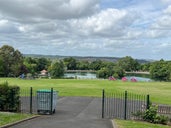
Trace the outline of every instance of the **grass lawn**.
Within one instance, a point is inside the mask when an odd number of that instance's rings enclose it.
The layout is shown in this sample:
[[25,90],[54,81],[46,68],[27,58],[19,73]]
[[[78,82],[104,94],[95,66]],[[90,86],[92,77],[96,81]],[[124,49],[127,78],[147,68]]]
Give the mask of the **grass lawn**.
[[1,126],[11,123],[24,119],[32,116],[33,115],[27,114],[22,114],[14,113],[4,112],[0,112],[0,126]]
[[86,80],[66,79],[42,79],[28,80],[24,80],[16,78],[0,78],[0,83],[2,83],[6,81],[11,85],[16,85],[20,86],[22,90],[28,90],[31,86],[36,92],[36,90],[41,89],[45,89],[53,87],[54,89],[59,91],[59,95],[62,96],[96,96],[100,97],[102,94],[102,89],[109,90],[115,92],[123,92],[126,90],[131,93],[136,94],[150,94],[150,97],[153,103],[167,104],[171,105],[171,82],[125,82],[119,81],[99,80]]
[[129,120],[117,120],[119,119],[113,121],[116,123],[116,124],[118,128],[171,128],[171,126],[156,124],[155,124],[144,122]]

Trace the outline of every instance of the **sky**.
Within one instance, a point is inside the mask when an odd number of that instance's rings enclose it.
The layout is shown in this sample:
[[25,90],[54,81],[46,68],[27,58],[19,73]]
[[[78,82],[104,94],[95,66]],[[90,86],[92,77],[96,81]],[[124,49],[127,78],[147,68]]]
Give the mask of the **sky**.
[[95,56],[118,57],[130,56],[136,59],[171,60],[171,0],[0,0],[0,47],[4,45],[10,45],[24,54],[60,55],[69,56]]

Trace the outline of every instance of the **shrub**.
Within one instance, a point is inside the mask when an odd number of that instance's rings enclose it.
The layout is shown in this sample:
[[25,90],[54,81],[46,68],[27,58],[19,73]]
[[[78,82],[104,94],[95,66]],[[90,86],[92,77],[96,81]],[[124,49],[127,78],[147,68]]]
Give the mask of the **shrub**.
[[153,123],[154,123],[155,119],[157,115],[157,106],[150,106],[150,108],[146,110],[143,116],[143,120]]
[[9,87],[8,82],[3,82],[5,83],[0,84],[0,110],[3,111],[12,111],[14,112],[19,111],[20,105],[19,94],[20,88],[17,86],[10,86]]
[[140,118],[138,119],[143,119],[145,121],[153,123],[162,124],[167,125],[169,121],[169,117],[162,115],[158,115],[157,112],[158,107],[156,106],[154,106],[150,105],[149,109],[148,109],[144,112],[138,111],[135,113],[133,113],[133,116]]

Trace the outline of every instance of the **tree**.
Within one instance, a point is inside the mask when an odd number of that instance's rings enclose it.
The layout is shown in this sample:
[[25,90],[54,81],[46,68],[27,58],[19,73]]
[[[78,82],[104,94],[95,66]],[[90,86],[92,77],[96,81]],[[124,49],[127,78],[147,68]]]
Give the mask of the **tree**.
[[24,64],[27,70],[27,73],[31,73],[33,76],[37,71],[37,63],[36,59],[30,57],[26,57],[25,59],[24,57]]
[[140,66],[140,65],[137,60],[135,60],[131,57],[129,56],[125,56],[127,57],[121,58],[118,62],[118,66],[122,68],[126,71],[135,71],[139,70]]
[[143,63],[145,64],[141,64],[141,69],[142,71],[146,71],[149,72],[151,64],[152,63]]
[[64,76],[64,65],[62,61],[58,61],[60,62],[54,62],[56,63],[52,64],[51,68],[49,70],[52,77],[53,78],[62,78],[60,77]]
[[77,64],[77,69],[80,70],[89,70],[89,65],[90,65],[88,61],[79,61]]
[[37,71],[40,71],[46,69],[47,70],[51,63],[51,61],[45,58],[38,58],[37,61]]
[[125,75],[125,71],[120,67],[116,66],[114,66],[113,71],[113,77],[117,78],[121,78]]
[[3,65],[4,76],[6,77],[9,76],[15,76],[20,75],[17,73],[19,73],[18,71],[20,67],[23,63],[23,57],[21,53],[17,50],[16,51],[13,47],[6,45],[5,45],[1,47],[0,50],[0,58],[2,59]]
[[152,79],[163,81],[169,81],[171,76],[171,67],[170,63],[167,62],[163,60],[159,60],[161,61],[157,61],[152,64],[150,68],[150,75]]
[[75,59],[71,57],[70,58],[66,58],[63,60],[67,68],[67,70],[76,70],[77,68],[77,63],[76,59]]
[[98,73],[96,74],[98,78],[104,78],[105,79],[109,77],[110,76],[112,76],[113,72],[111,72],[111,70],[107,68],[102,68],[96,72]]
[[93,61],[90,65],[90,69],[92,70],[96,70],[96,71],[101,69],[103,66],[104,68],[103,63],[101,60],[95,60],[97,61]]
[[2,58],[0,56],[0,77],[4,76],[4,67]]

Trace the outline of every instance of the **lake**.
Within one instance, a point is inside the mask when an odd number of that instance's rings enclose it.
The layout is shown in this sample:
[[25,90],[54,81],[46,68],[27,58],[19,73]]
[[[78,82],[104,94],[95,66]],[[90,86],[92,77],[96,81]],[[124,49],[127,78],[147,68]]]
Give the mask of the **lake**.
[[87,72],[69,72],[64,74],[64,78],[69,78],[82,79],[97,79],[96,74],[97,73]]
[[[64,74],[64,78],[81,79],[97,79],[96,74],[97,73],[91,72],[68,72]],[[128,73],[130,74],[126,74],[127,79],[129,80],[133,77],[138,81],[153,81],[149,78],[149,74],[134,74],[136,73],[132,74]]]

